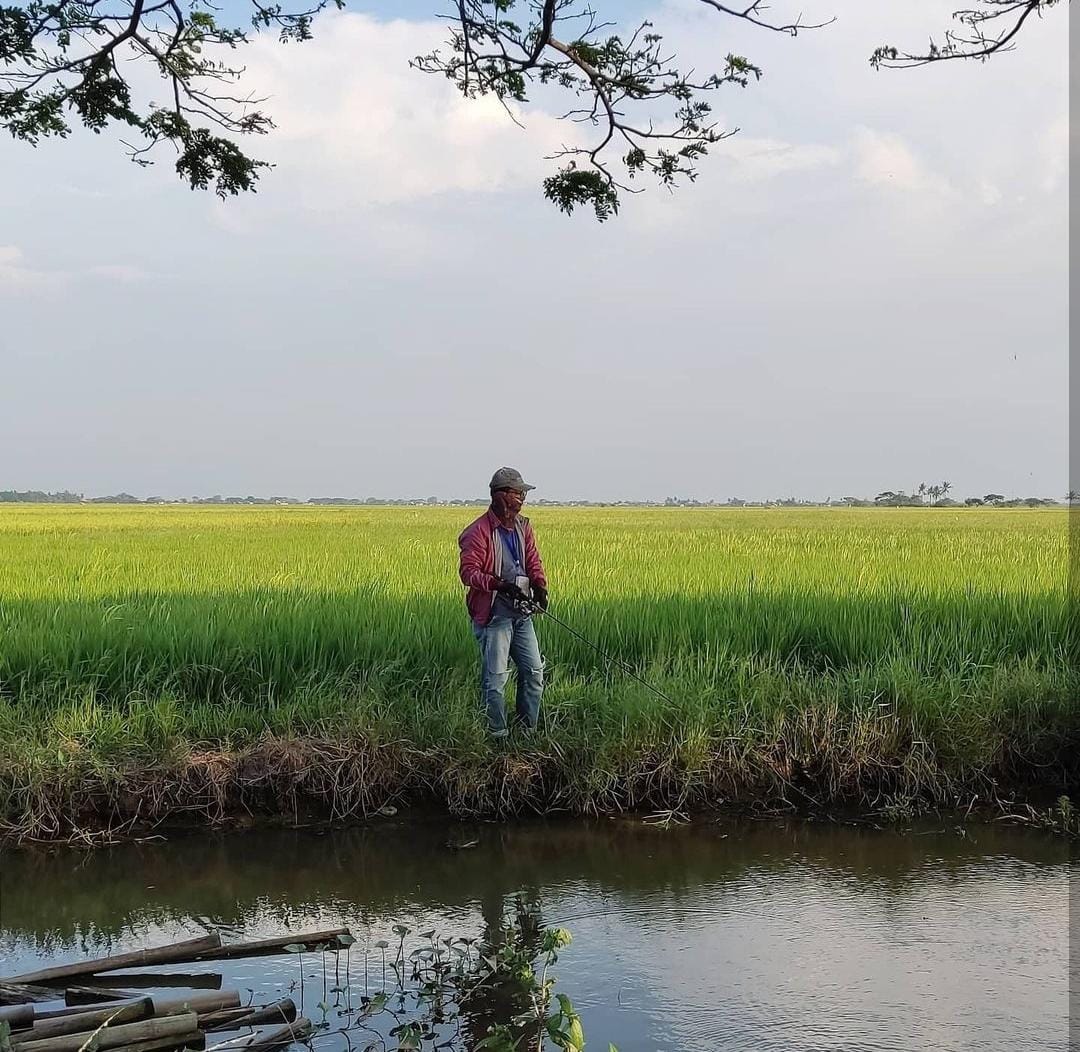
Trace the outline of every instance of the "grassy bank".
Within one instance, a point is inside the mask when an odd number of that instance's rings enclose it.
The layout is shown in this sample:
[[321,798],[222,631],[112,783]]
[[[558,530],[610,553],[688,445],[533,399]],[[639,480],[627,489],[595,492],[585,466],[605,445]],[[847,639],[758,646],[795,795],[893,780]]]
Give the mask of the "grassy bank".
[[475,654],[456,577],[456,535],[474,509],[49,507],[0,509],[0,815],[9,834],[52,836],[134,817],[153,820],[183,808],[216,817],[250,811],[361,814],[390,801],[424,798],[470,813],[692,806],[724,800],[907,806],[964,802],[975,796],[1070,792],[1080,751],[1077,671],[1069,664],[1065,513],[1052,511],[861,511],[540,509],[534,514],[558,615],[633,667],[672,700],[667,704],[547,622],[539,630],[551,673],[542,735],[496,757],[485,742],[476,703]]

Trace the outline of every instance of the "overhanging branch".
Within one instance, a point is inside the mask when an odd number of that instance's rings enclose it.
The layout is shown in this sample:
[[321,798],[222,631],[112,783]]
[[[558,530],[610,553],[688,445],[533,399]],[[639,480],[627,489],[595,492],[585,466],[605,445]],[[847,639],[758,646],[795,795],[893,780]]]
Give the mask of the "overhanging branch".
[[[252,0],[249,29],[222,25],[220,10],[207,0],[5,0],[0,0],[0,126],[31,145],[48,136],[67,136],[76,124],[97,131],[116,124],[141,133],[144,141],[127,144],[134,160],[144,165],[156,144],[170,141],[177,152],[177,171],[195,188],[211,186],[222,195],[253,189],[265,163],[252,159],[237,145],[245,135],[265,133],[273,126],[260,100],[228,87],[239,83],[244,69],[228,59],[253,30],[276,28],[281,39],[300,42],[311,38],[314,19],[330,4],[341,8],[345,0],[304,0],[297,10],[272,0]],[[592,6],[616,0],[432,0],[450,27],[445,47],[412,60],[416,68],[445,76],[469,99],[492,94],[516,123],[535,94],[569,96],[572,102],[557,107],[577,135],[553,155],[563,166],[543,182],[545,195],[567,213],[588,204],[602,220],[617,211],[620,192],[640,192],[640,176],[652,176],[666,189],[696,178],[698,163],[710,147],[738,129],[720,130],[712,116],[712,94],[726,87],[747,87],[762,71],[744,56],[728,54],[717,71],[701,77],[680,67],[675,56],[662,51],[661,34],[646,20],[625,35]],[[888,46],[877,49],[871,59],[875,67],[903,67],[955,59],[983,60],[1012,48],[1027,22],[1062,0],[968,0],[973,5],[955,13],[956,26],[921,53]],[[716,14],[791,37],[833,22],[774,17],[766,0],[698,0]],[[152,62],[163,78],[159,97],[129,82],[122,56]]]

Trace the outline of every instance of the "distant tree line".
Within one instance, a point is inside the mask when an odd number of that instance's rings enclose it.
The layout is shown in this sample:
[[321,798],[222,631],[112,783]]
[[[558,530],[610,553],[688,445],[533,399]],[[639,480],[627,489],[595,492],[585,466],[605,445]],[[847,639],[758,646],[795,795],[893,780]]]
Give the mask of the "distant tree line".
[[133,504],[150,502],[126,493],[107,496],[86,498],[83,494],[66,491],[51,492],[37,491],[20,491],[2,490],[0,494],[0,503],[39,503],[62,504],[91,503],[128,503]]
[[[947,496],[953,485],[945,481],[938,484],[921,484],[910,493],[885,489],[872,498],[849,496],[821,501],[799,499],[794,497],[752,501],[731,497],[724,501],[668,496],[663,501],[631,500],[598,501],[533,499],[529,504],[545,506],[729,507],[927,507],[942,508],[983,507],[1006,508],[1052,506],[1060,504],[1058,499],[1039,497],[1008,497],[998,492],[956,500]],[[91,497],[65,490],[56,492],[0,490],[0,503],[85,504],[97,503],[108,504],[274,505],[401,506],[471,506],[487,504],[487,498],[441,499],[434,496],[410,498],[352,497],[315,497],[304,501],[292,496],[222,496],[171,498],[152,496],[141,498],[125,492],[112,495]],[[1080,504],[1080,493],[1070,490],[1063,500],[1070,504]]]
[[[982,496],[969,496],[961,502],[946,496],[952,488],[952,482],[945,481],[935,484],[920,483],[911,495],[903,491],[884,490],[873,499],[873,505],[897,507],[927,506],[934,507],[1021,507],[1034,507],[1058,504],[1055,499],[1030,496],[1009,498],[999,493],[988,493]],[[1078,495],[1071,490],[1065,498],[1068,503],[1077,503]],[[864,505],[868,503],[854,498],[844,498],[845,503]]]
[[84,499],[82,494],[73,493],[68,491],[61,491],[54,493],[49,493],[41,491],[6,491],[0,491],[0,502],[62,503],[81,503]]

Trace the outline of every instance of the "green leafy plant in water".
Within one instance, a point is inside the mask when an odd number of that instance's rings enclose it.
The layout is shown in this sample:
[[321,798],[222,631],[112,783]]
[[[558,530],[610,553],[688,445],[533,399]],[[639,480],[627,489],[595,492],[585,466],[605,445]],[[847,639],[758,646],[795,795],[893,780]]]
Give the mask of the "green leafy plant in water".
[[304,994],[303,953],[307,948],[305,944],[301,943],[289,943],[284,948],[287,953],[296,954],[298,958],[299,970],[299,980],[300,1004],[301,1014],[304,1009]]
[[[340,994],[348,993],[351,987],[350,948],[356,941],[356,937],[349,933],[344,933],[336,938],[334,970],[334,985],[329,992],[335,994],[335,1006],[340,1003]],[[343,948],[345,952],[345,981],[343,986],[340,971],[340,952]]]
[[404,968],[405,964],[404,943],[407,936],[411,933],[411,929],[404,925],[400,924],[395,924],[391,930],[399,937],[399,944],[397,953],[391,965],[399,985],[403,983]]
[[1057,822],[1062,831],[1073,836],[1080,836],[1080,809],[1076,808],[1067,795],[1061,795],[1056,802]]
[[424,1029],[419,1023],[411,1022],[392,1028],[389,1035],[398,1039],[398,1050],[418,1050],[422,1048],[422,1041],[424,1037]]
[[[318,1006],[323,1015],[317,1030],[343,1035],[351,1048],[422,1052],[426,1050],[486,1049],[490,1052],[539,1052],[552,1046],[571,1052],[583,1052],[585,1040],[581,1019],[568,995],[554,992],[556,981],[550,970],[573,937],[565,928],[543,928],[535,905],[527,906],[519,897],[515,910],[482,939],[440,937],[434,929],[418,933],[419,943],[407,952],[406,941],[412,930],[401,924],[392,928],[399,941],[397,956],[391,963],[396,982],[390,989],[385,986],[388,940],[370,944],[382,953],[384,988],[372,996],[362,995],[357,1009],[353,1010],[348,978],[333,991],[346,997],[332,1006],[325,996]],[[335,950],[348,949],[355,941],[350,935],[338,942]],[[310,947],[293,943],[286,949],[299,955]],[[481,1037],[475,1029],[492,1020]],[[350,1038],[351,1033],[363,1037],[358,1047]],[[331,1016],[343,1021],[335,1029]]]
[[[557,980],[549,971],[558,961],[560,951],[572,942],[572,934],[565,928],[536,929],[533,916],[519,899],[516,916],[511,920],[505,939],[495,952],[493,973],[497,978],[517,985],[520,998],[528,1005],[527,1009],[512,1017],[510,1024],[498,1024],[491,1027],[487,1036],[474,1047],[494,1052],[517,1052],[527,1048],[543,1049],[546,1040],[567,1052],[584,1052],[585,1039],[581,1018],[568,994],[554,992]],[[609,1052],[618,1052],[614,1045],[609,1045]]]
[[572,1052],[580,1052],[584,1049],[585,1039],[579,1016],[567,995],[560,993],[555,996],[559,1008],[545,1018],[545,1028],[548,1035],[557,1046]]
[[388,940],[379,940],[375,943],[375,947],[380,950],[381,955],[382,973],[382,985],[385,990],[386,982],[386,950],[389,946]]

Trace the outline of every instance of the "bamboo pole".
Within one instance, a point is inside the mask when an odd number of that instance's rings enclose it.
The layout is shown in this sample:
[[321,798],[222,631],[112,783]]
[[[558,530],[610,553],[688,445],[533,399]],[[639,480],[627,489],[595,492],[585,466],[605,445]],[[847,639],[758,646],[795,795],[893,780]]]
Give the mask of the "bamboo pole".
[[254,1050],[261,1052],[282,1048],[295,1042],[304,1040],[312,1034],[314,1028],[310,1020],[301,1016],[291,1023],[275,1029],[231,1039],[209,1046],[206,1052],[250,1052]]
[[[223,946],[217,933],[196,939],[53,967],[0,979],[0,988],[34,984],[49,985],[73,978],[92,977],[99,973],[149,965],[235,959],[283,953],[287,945],[302,944],[310,951],[338,948],[338,936],[351,934],[346,927],[270,938]],[[48,998],[26,995],[22,1000],[40,1000]],[[128,999],[128,992],[124,991],[118,999]]]
[[285,998],[269,1005],[250,1008],[231,1009],[199,1016],[199,1027],[205,1032],[237,1029],[241,1027],[270,1023],[293,1022],[296,1018],[296,1006],[291,998]]
[[144,996],[141,1000],[73,1014],[61,1017],[36,1021],[32,1029],[12,1036],[12,1045],[19,1048],[24,1043],[64,1035],[90,1032],[105,1023],[111,1027],[140,1020],[152,1016],[154,1009],[153,1000]]
[[[245,1012],[251,1010],[240,1007],[240,995],[235,991],[193,993],[186,997],[160,998],[150,998],[154,1003],[153,1015],[157,1017],[164,1017],[192,1011],[199,1013],[213,1013],[226,1011]],[[86,1012],[85,1003],[65,1008],[45,1011],[36,1011],[35,1019],[48,1020],[68,1017]],[[132,994],[132,998],[124,1002],[112,1002],[108,1007],[114,1010],[122,1004],[137,1003],[145,998]]]
[[136,1000],[141,996],[138,992],[116,989],[105,989],[97,987],[76,985],[65,987],[64,996],[65,1004],[70,1007],[74,1006],[85,1007],[86,1005]]
[[282,1048],[297,1041],[301,1041],[310,1036],[314,1028],[310,1020],[305,1017],[299,1017],[294,1022],[267,1033],[247,1048],[260,1050],[260,1052],[268,1052],[272,1049]]
[[94,1034],[94,1042],[98,1050],[117,1048],[138,1042],[180,1037],[193,1034],[198,1031],[197,1017],[193,1011],[185,1014],[164,1018],[150,1018],[114,1027],[104,1025],[88,1032],[73,1033],[40,1040],[19,1042],[18,1052],[78,1052]]
[[201,954],[211,952],[221,947],[220,935],[213,934],[164,946],[148,948],[110,956],[48,968],[7,978],[3,981],[10,983],[39,983],[47,985],[57,981],[127,968],[170,963],[180,963],[198,959]]
[[127,989],[156,989],[171,988],[213,990],[221,990],[223,979],[221,973],[163,973],[141,972],[117,974],[111,973],[93,976],[91,981],[95,987],[106,990],[116,987]]
[[188,1049],[201,1050],[205,1048],[205,1036],[200,1030],[195,1030],[189,1034],[172,1037],[136,1042],[123,1046],[122,1052],[171,1052],[176,1049]]
[[0,980],[0,1005],[16,1005],[34,1002],[44,1002],[58,999],[59,995],[52,989],[42,986],[37,986]]
[[[80,1004],[62,1008],[46,1010],[36,1010],[35,1020],[48,1020],[62,1018],[86,1012],[88,1009],[86,1004]],[[120,1001],[108,1002],[111,1007],[119,1007],[121,1004],[132,1003],[142,998],[136,995],[132,1000],[120,1002]]]
[[252,957],[284,953],[287,945],[300,944],[305,946],[306,952],[339,948],[338,937],[351,934],[347,928],[342,927],[323,931],[304,933],[225,945],[200,955],[198,959],[203,962]]
[[[153,997],[155,1016],[163,1016],[191,1010],[201,1014],[240,1007],[240,997],[238,991],[208,991],[206,992],[194,992],[182,996],[164,997]],[[66,992],[66,999],[70,1007],[45,1013],[38,1013],[38,1018],[47,1018],[73,1014],[84,1010],[85,1001],[81,1001],[81,994],[88,988],[69,988]],[[141,999],[140,994],[130,994],[124,1001],[136,1001]]]
[[180,997],[168,998],[154,998],[154,1015],[159,1018],[188,1012],[207,1013],[240,1007],[240,994],[236,991],[223,991],[221,992],[199,992]]
[[28,1029],[34,1025],[35,1011],[33,1004],[21,1004],[16,1006],[0,1008],[0,1021],[7,1022],[13,1032]]

